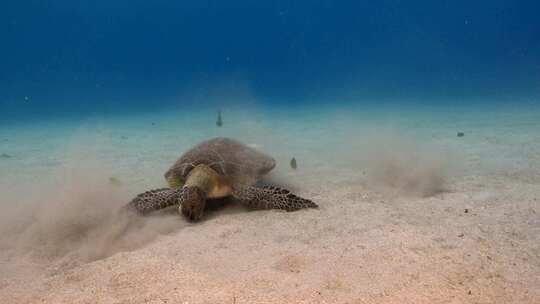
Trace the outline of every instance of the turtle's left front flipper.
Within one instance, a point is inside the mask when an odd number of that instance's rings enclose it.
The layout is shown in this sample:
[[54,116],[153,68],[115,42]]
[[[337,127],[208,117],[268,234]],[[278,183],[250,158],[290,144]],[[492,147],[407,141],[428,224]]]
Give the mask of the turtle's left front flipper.
[[262,209],[280,209],[288,211],[293,211],[305,208],[318,208],[317,204],[310,200],[302,198],[293,194],[288,190],[270,186],[266,186],[262,187],[243,187],[235,189],[232,194],[235,199],[251,208]]
[[144,192],[138,195],[129,203],[125,207],[124,209],[133,210],[140,214],[145,215],[157,210],[165,208],[171,206],[179,204],[179,199],[184,191],[183,188],[162,188]]

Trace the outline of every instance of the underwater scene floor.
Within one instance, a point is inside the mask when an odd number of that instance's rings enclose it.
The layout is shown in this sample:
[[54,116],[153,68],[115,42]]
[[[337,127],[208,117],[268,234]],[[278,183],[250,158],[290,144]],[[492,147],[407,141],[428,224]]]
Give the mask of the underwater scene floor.
[[[216,110],[194,109],[88,118],[84,120],[52,120],[4,125],[0,131],[0,303],[540,303],[540,110],[533,107],[420,107],[405,105],[398,107],[354,107],[284,108],[222,109],[222,126],[216,126]],[[232,201],[208,211],[200,222],[190,224],[174,210],[165,210],[147,218],[120,217],[117,211],[140,192],[167,186],[163,175],[181,154],[200,141],[215,137],[233,137],[274,157],[278,166],[261,182],[284,187],[319,204],[319,208],[287,212],[272,210],[250,211]]]

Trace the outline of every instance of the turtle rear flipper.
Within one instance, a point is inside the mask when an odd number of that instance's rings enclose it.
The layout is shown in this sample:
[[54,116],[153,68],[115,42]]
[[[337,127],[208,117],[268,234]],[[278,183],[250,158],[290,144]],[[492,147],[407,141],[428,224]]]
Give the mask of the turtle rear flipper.
[[185,189],[181,188],[161,188],[144,192],[138,195],[129,203],[124,207],[127,209],[133,210],[142,215],[146,215],[154,211],[178,204],[179,204],[179,199],[182,195]]
[[243,187],[235,189],[232,194],[236,199],[250,208],[261,209],[280,209],[288,211],[293,211],[305,208],[318,208],[318,205],[310,200],[302,198],[293,194],[288,190],[270,186],[266,186],[262,187]]

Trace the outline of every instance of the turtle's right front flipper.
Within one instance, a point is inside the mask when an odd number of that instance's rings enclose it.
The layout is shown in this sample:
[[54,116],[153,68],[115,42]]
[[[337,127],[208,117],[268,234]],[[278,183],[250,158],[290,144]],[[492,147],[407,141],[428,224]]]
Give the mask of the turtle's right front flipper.
[[305,208],[318,208],[318,205],[312,201],[295,195],[288,190],[271,186],[266,186],[264,187],[242,187],[235,189],[232,194],[238,201],[249,207],[257,209],[280,209],[288,211],[293,211]]
[[184,190],[183,188],[163,188],[147,191],[138,195],[129,203],[125,207],[126,209],[133,210],[139,213],[139,214],[146,215],[154,211],[165,208],[171,206],[179,204],[179,198],[181,197]]

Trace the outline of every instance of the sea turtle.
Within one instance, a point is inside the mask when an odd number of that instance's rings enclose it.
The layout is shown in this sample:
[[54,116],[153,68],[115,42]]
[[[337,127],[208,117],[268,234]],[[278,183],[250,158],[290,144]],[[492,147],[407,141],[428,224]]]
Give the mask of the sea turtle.
[[304,208],[318,208],[316,204],[310,200],[299,197],[287,190],[272,186],[257,186],[256,182],[275,167],[275,160],[271,157],[234,139],[226,138],[215,138],[203,142],[195,146],[181,156],[171,168],[164,174],[170,187],[152,190],[139,194],[126,206],[144,215],[156,210],[179,204],[179,211],[189,219],[195,221],[201,219],[206,203],[206,199],[222,198],[231,196],[237,201],[249,207],[260,209],[282,209],[288,211],[292,211]]

